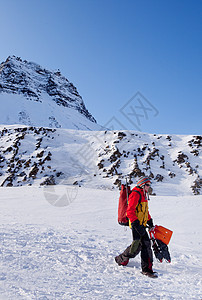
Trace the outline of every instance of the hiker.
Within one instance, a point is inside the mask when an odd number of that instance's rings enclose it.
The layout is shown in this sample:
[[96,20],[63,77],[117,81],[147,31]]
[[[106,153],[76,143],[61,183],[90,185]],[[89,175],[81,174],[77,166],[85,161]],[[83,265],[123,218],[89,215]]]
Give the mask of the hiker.
[[149,213],[148,208],[148,192],[151,182],[148,177],[142,176],[137,183],[137,184],[130,194],[128,201],[127,214],[132,232],[133,240],[131,245],[126,248],[124,252],[119,255],[115,257],[115,261],[120,265],[126,266],[128,263],[130,258],[133,258],[141,252],[141,262],[142,274],[152,277],[157,277],[157,274],[152,270],[153,260],[153,256],[151,247],[151,243],[148,235],[146,231],[146,225],[148,225],[150,229],[154,226],[153,221]]

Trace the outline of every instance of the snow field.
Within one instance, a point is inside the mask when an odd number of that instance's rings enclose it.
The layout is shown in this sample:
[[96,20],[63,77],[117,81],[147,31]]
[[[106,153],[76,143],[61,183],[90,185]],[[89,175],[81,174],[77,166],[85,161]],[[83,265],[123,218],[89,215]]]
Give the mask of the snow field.
[[[201,204],[202,196],[177,197],[173,196],[151,197],[149,204],[151,214],[155,224],[162,225],[174,231],[169,246],[172,260],[171,264],[159,263],[154,259],[154,269],[159,275],[158,279],[147,278],[140,273],[140,260],[139,256],[129,262],[128,267],[120,267],[114,262],[114,257],[126,248],[131,242],[131,234],[130,229],[125,230],[117,222],[118,191],[107,191],[83,188],[73,189],[68,193],[71,187],[57,185],[54,189],[33,187],[1,188],[0,209],[1,214],[0,237],[0,299],[63,299],[186,299],[202,299],[201,280],[202,276],[201,259],[201,233],[200,228]],[[49,203],[60,204],[60,208]],[[51,201],[47,195],[52,196]]]

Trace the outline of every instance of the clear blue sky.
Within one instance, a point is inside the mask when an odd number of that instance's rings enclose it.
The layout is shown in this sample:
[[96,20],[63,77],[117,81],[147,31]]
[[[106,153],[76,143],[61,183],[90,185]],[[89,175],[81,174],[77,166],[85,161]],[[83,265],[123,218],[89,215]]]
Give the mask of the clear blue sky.
[[109,124],[120,130],[122,125],[125,129],[138,129],[149,133],[202,134],[202,8],[202,0],[31,0],[7,0],[0,2],[1,6],[0,29],[0,61],[4,61],[9,55],[15,55],[27,60],[38,63],[44,67],[53,70],[59,69],[77,88],[89,110],[101,125]]

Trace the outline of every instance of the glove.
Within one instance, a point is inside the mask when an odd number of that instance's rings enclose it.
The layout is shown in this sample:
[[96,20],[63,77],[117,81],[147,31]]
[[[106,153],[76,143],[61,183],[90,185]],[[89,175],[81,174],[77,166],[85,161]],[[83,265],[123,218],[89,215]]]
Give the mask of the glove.
[[[134,236],[135,236],[135,232],[134,231],[136,231],[139,235],[141,237],[145,235],[146,233],[146,231],[144,225],[140,225],[140,223],[138,219],[133,222],[131,224],[133,232],[134,232],[133,235]],[[134,240],[136,239],[138,238],[134,238]]]
[[153,221],[152,217],[148,222],[147,220],[147,223],[149,227],[150,230],[153,226],[154,227]]

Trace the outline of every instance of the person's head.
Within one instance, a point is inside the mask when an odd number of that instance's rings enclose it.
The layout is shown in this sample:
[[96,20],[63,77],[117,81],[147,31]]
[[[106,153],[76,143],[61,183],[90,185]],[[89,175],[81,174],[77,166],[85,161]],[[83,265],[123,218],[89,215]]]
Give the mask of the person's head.
[[151,181],[147,176],[143,176],[141,177],[140,177],[139,181],[138,181],[136,186],[140,187],[145,189],[146,192],[148,192],[149,188],[151,185]]

